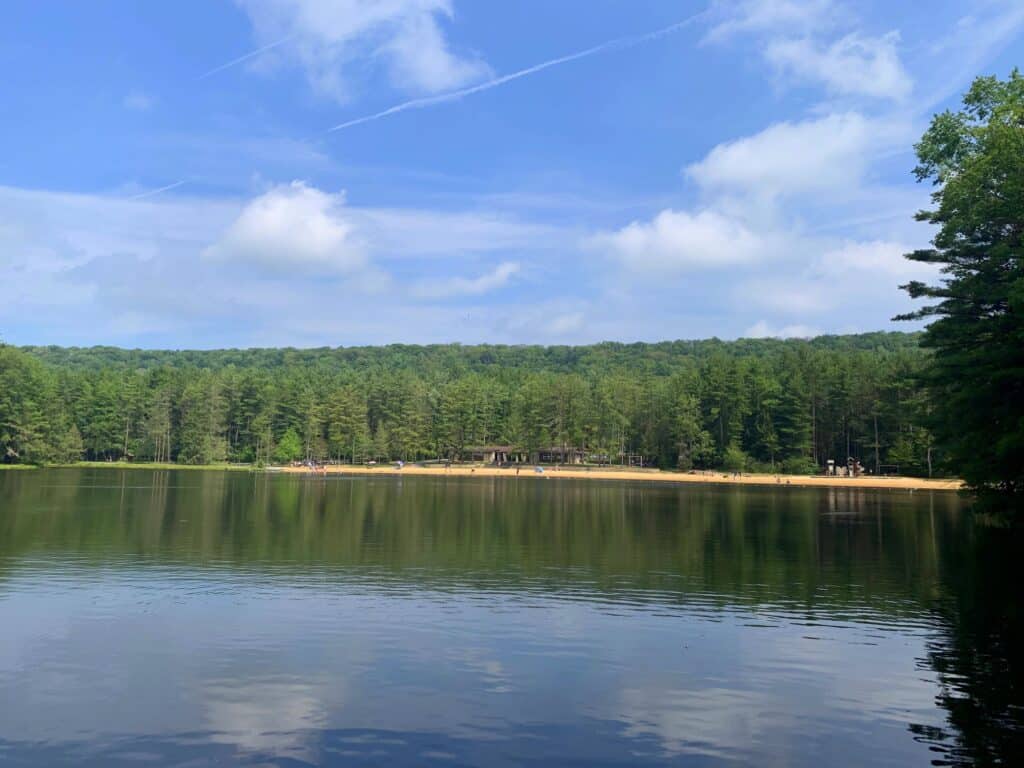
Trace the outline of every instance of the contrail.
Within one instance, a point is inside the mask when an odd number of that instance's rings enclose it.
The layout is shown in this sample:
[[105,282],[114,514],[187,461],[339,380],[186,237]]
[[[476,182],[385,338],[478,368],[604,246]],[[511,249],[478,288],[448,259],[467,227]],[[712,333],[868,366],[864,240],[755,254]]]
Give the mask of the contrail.
[[470,95],[497,87],[511,81],[536,73],[555,66],[612,50],[629,48],[665,36],[686,27],[710,12],[706,10],[658,30],[645,34],[615,39],[583,50],[560,57],[508,74],[500,76],[476,85],[442,94],[410,100],[376,113],[346,121],[329,129],[328,133],[338,131],[413,109],[418,109],[458,100]]
[[182,180],[163,187],[128,197],[127,200],[138,200],[150,197],[166,191],[174,189],[187,183],[187,180]]
[[201,80],[219,72],[234,66],[274,48],[279,46],[291,40],[293,36],[288,36],[245,54],[237,58],[216,67],[200,75],[196,80]]

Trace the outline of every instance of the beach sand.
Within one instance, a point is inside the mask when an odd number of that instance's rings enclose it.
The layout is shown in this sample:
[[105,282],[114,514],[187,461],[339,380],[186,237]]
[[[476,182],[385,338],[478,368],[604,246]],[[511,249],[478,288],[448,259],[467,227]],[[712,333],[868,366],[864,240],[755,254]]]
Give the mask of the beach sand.
[[[737,476],[723,472],[700,472],[690,473],[635,469],[566,467],[545,467],[543,474],[536,473],[533,466],[523,465],[518,476],[526,478],[647,481],[665,483],[708,483],[738,485],[765,485],[776,486],[895,489],[956,491],[962,489],[962,481],[953,479],[933,480],[923,478],[866,476],[854,478],[842,477],[756,474],[742,474]],[[450,467],[406,465],[400,470],[390,464],[371,467],[339,465],[317,470],[317,473],[374,476],[415,475],[419,476],[486,477],[516,478],[516,468],[500,468],[489,466],[454,465]],[[304,467],[286,467],[280,471],[297,474],[312,474],[311,470]]]

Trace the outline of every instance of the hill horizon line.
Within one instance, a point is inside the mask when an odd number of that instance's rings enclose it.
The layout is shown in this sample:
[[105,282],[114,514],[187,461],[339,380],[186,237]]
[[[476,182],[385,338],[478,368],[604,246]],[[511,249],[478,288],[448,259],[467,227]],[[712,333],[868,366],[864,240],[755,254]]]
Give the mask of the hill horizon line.
[[483,348],[511,350],[534,349],[574,349],[655,347],[671,345],[721,344],[726,345],[749,344],[812,344],[826,340],[876,340],[902,338],[919,338],[924,331],[879,330],[847,333],[824,333],[811,336],[743,336],[731,339],[714,336],[694,338],[668,338],[655,341],[632,341],[610,340],[573,344],[465,342],[455,341],[424,343],[393,342],[374,344],[296,346],[288,345],[187,347],[151,347],[108,344],[77,345],[71,344],[18,344],[0,341],[0,346],[7,346],[33,354],[56,350],[87,352],[112,351],[139,353],[204,353],[281,351],[306,352],[413,349],[430,350],[444,348],[454,348],[470,350]]

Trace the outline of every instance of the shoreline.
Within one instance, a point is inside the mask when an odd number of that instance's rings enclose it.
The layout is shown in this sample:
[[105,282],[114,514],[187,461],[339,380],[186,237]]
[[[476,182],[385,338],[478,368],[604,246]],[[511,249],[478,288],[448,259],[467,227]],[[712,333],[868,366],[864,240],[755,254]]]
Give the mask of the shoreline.
[[[655,470],[602,468],[598,469],[544,467],[544,474],[537,474],[531,466],[524,466],[518,477],[523,478],[644,481],[662,483],[739,485],[911,490],[958,491],[964,487],[960,479],[935,479],[904,477],[841,477],[759,474],[743,474],[736,476],[726,472],[689,473]],[[316,471],[315,475],[392,476],[408,475],[442,477],[485,477],[516,478],[515,468],[500,468],[489,466],[420,467],[410,464],[399,470],[393,466],[359,467],[336,465]],[[304,467],[284,467],[274,471],[280,474],[314,475],[313,471]]]
[[[559,467],[545,466],[543,474],[535,473],[533,465],[524,465],[518,477],[523,478],[638,481],[662,483],[847,488],[904,490],[957,491],[964,489],[960,479],[933,479],[895,476],[889,477],[862,476],[857,478],[774,474],[741,474],[737,476],[723,471],[708,471],[691,473],[646,469]],[[38,467],[30,465],[0,465],[0,470],[26,470],[54,468],[244,472],[309,476],[313,475],[392,476],[410,475],[434,477],[483,477],[516,478],[515,468],[499,468],[491,466],[456,465],[448,468],[439,465],[424,467],[408,464],[399,470],[391,464],[374,466],[330,465],[315,472],[305,467],[271,467],[256,469],[249,465],[228,464],[198,465],[163,463],[99,462],[76,462]]]

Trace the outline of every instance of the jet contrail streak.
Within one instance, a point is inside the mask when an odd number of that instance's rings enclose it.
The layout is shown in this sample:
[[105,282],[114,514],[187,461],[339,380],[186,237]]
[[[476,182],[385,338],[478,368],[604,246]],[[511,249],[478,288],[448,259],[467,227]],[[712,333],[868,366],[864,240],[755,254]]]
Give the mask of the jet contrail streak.
[[198,76],[197,80],[201,80],[219,72],[234,66],[274,48],[279,46],[289,41],[293,35],[288,36],[245,54],[237,58],[216,67]]
[[376,113],[353,119],[339,124],[329,129],[328,133],[338,131],[413,109],[418,109],[458,100],[470,95],[497,87],[506,83],[547,69],[559,65],[607,51],[632,47],[667,35],[686,27],[707,14],[706,10],[658,30],[640,35],[616,39],[573,53],[560,57],[465,88],[437,95],[410,100]]
[[182,180],[163,187],[128,197],[127,200],[137,200],[144,199],[181,186],[187,183],[187,180]]

